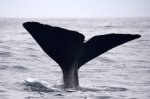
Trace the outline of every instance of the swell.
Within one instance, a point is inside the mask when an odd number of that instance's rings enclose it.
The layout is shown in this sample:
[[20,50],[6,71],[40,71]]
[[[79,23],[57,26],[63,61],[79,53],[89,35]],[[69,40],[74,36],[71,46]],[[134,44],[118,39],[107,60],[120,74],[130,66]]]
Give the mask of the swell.
[[25,71],[30,70],[28,68],[21,66],[11,66],[1,65],[0,68],[0,70],[14,70],[19,71],[17,70],[21,71]]
[[8,57],[12,56],[12,53],[8,52],[4,52],[0,51],[0,57]]

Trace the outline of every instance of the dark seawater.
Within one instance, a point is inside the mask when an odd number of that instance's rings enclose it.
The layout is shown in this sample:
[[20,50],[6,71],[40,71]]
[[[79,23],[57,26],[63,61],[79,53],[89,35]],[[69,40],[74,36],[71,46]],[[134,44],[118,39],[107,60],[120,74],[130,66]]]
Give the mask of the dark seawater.
[[[20,18],[0,18],[0,99],[150,99],[150,18],[104,18],[82,19],[76,19],[72,18],[68,19],[62,18],[59,19],[53,18],[42,19],[38,18],[28,18],[24,19]],[[86,36],[86,40],[90,38],[95,35],[98,35],[110,33],[124,33],[139,34],[143,36],[138,39],[125,44],[115,48],[100,56],[89,62],[80,69],[79,74],[79,78],[81,89],[77,91],[78,90],[70,90],[66,91],[61,88],[62,80],[62,74],[60,69],[58,65],[50,58],[46,55],[35,41],[23,27],[22,23],[28,21],[36,21],[55,26],[59,26],[67,29],[74,30],[78,31]]]

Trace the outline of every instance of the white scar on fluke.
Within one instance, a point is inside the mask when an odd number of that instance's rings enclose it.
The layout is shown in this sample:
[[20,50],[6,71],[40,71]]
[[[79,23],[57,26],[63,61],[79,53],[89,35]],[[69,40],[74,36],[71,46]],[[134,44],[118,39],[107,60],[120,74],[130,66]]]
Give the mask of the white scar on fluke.
[[60,67],[63,73],[64,88],[75,88],[75,89],[79,88],[78,69],[79,71],[80,67],[89,61],[102,54],[115,47],[125,43],[127,42],[138,38],[141,37],[140,35],[136,34],[114,34],[98,35],[93,37],[87,41],[85,43],[84,40],[85,38],[83,34],[79,34],[81,33],[75,31],[69,30],[63,28],[51,26],[49,25],[43,24],[36,22],[27,22],[23,23],[24,28],[28,31],[40,46],[48,56],[50,56]]

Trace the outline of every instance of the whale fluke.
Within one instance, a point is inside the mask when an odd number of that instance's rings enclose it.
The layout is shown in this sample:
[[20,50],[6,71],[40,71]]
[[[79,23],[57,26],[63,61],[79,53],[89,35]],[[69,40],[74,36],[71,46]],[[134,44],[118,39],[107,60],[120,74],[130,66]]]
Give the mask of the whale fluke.
[[110,34],[95,36],[86,42],[84,42],[84,35],[83,35],[78,32],[57,27],[46,25],[36,22],[27,22],[23,23],[24,28],[28,31],[41,47],[45,52],[48,55],[56,62],[58,63],[61,68],[63,73],[64,87],[67,88],[78,88],[79,84],[78,79],[78,69],[83,65],[94,58],[115,47],[122,44],[132,40],[136,39],[140,37],[140,35],[136,34],[137,35],[125,34]]
[[92,37],[92,38],[83,44],[83,49],[80,59],[79,64],[79,68],[87,62],[98,56],[111,49],[117,46],[127,42],[138,38],[141,37],[140,35],[136,34],[137,35],[125,34],[108,34],[104,35],[101,35]]
[[62,28],[49,26],[50,25],[45,25],[35,22],[27,22],[23,24],[23,25],[27,31],[28,31],[41,47],[48,55],[60,65],[62,69],[69,69],[70,67],[77,57],[77,53],[80,45],[81,46],[83,44],[84,40],[84,36],[81,34],[75,31],[67,30]]

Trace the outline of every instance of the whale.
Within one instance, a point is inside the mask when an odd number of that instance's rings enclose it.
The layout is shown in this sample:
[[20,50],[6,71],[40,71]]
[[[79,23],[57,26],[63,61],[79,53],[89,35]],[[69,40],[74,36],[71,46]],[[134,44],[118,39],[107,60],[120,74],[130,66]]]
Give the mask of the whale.
[[78,71],[81,67],[82,66],[91,60],[108,51],[113,48],[130,41],[141,37],[141,35],[137,34],[119,34],[113,33],[102,35],[98,35],[94,36],[88,40],[86,41],[85,42],[85,37],[83,34],[76,31],[63,28],[40,23],[38,22],[25,22],[24,21],[23,26],[31,35],[43,50],[46,54],[54,60],[60,67],[62,71],[63,77],[63,84],[64,88],[73,88],[78,89],[79,87]]

